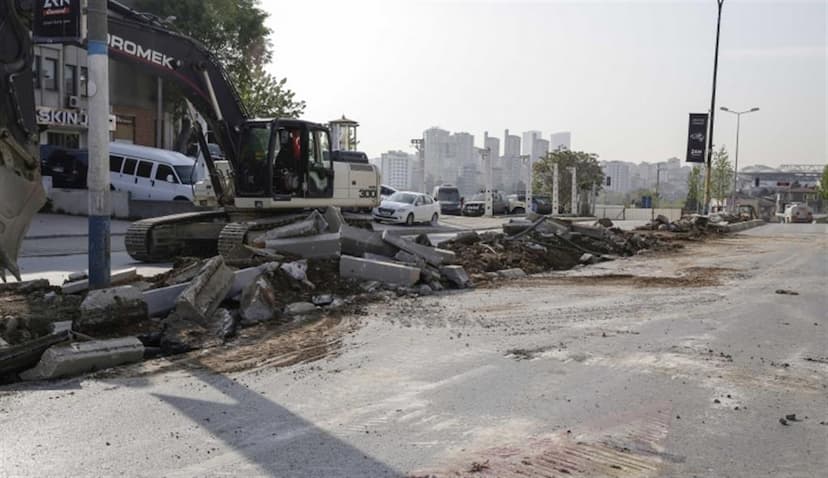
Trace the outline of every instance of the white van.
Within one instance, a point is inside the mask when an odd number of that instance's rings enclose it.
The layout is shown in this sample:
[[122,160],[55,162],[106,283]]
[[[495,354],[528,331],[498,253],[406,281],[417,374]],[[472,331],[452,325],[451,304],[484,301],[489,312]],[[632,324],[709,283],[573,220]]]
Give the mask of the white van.
[[110,146],[110,167],[112,190],[129,192],[132,199],[167,201],[174,200],[193,201],[193,185],[196,181],[195,160],[182,154],[172,151],[124,143],[112,142]]

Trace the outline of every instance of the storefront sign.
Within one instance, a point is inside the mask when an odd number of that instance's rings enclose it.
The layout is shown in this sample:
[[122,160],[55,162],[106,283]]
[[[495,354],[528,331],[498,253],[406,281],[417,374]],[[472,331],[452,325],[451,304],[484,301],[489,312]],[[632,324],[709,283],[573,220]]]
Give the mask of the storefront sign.
[[690,113],[689,118],[687,153],[686,162],[699,163],[705,163],[708,114],[698,114]]
[[[55,109],[47,107],[37,107],[37,123],[43,125],[68,127],[73,128],[84,129],[88,127],[88,116],[85,110],[61,109]],[[115,115],[109,115],[109,130],[114,132],[116,125],[116,120]]]
[[33,39],[35,43],[80,43],[82,39],[81,19],[82,15],[82,0],[35,0],[33,28]]

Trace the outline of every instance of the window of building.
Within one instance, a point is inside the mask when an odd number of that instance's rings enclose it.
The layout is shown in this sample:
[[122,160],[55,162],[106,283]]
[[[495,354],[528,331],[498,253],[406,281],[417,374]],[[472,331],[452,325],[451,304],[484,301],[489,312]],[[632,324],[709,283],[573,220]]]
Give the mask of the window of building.
[[33,79],[34,88],[39,90],[40,86],[40,80],[39,76],[40,70],[40,64],[41,60],[39,55],[35,55],[32,65]]
[[123,169],[123,174],[134,175],[137,163],[137,160],[130,158],[126,158]]
[[137,170],[137,176],[145,178],[150,178],[152,170],[153,163],[146,161],[140,161]]
[[80,75],[79,79],[80,85],[80,92],[82,96],[88,96],[88,67],[80,67]]
[[113,172],[119,173],[121,171],[121,167],[124,159],[123,157],[111,155],[110,158],[110,171]]
[[77,95],[76,75],[77,67],[73,65],[64,65],[64,75],[63,79],[64,83],[64,94],[71,96]]
[[159,164],[156,171],[155,178],[157,180],[164,181],[166,182],[168,176],[172,176],[172,183],[176,183],[179,182],[175,179],[175,175],[172,168],[170,166]]
[[80,135],[75,133],[67,133],[47,132],[47,144],[70,149],[78,149],[80,146]]
[[113,136],[115,141],[130,143],[135,143],[135,116],[129,116],[117,115],[116,124],[116,129]]
[[57,60],[52,58],[43,58],[41,63],[42,71],[42,85],[44,89],[51,90],[58,90],[57,65]]

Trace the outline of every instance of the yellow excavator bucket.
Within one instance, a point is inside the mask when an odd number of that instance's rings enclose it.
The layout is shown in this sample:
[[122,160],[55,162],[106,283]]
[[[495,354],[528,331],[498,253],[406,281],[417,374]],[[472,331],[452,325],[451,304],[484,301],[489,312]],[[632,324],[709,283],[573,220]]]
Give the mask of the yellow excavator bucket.
[[38,129],[36,124],[32,72],[31,68],[33,56],[30,34],[14,0],[0,0],[0,278],[5,282],[7,269],[20,281],[20,272],[16,262],[22,241],[33,217],[46,201],[41,179],[38,149]]

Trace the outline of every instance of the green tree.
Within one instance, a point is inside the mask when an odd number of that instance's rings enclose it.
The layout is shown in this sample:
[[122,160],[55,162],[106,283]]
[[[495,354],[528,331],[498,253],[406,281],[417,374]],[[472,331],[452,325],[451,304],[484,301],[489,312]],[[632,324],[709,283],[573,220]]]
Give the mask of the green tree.
[[251,114],[255,116],[299,116],[303,111],[306,103],[295,100],[295,94],[286,87],[286,79],[278,79],[266,72],[265,67],[272,59],[272,50],[269,38],[271,30],[264,24],[268,14],[260,8],[256,0],[134,0],[135,9],[153,14],[161,18],[175,17],[171,27],[201,42],[221,63]]
[[733,166],[729,159],[729,155],[723,145],[718,151],[714,152],[712,160],[711,187],[711,198],[719,201],[720,203],[729,196],[732,189],[734,173]]
[[703,166],[695,165],[688,175],[687,182],[688,189],[687,198],[686,197],[684,208],[688,210],[694,211],[699,209],[703,201],[704,189]]
[[819,186],[820,196],[823,200],[828,200],[828,165],[826,165],[823,170]]
[[596,192],[600,191],[603,187],[605,177],[601,167],[598,162],[596,154],[561,149],[549,153],[543,158],[536,161],[533,166],[533,190],[535,194],[552,196],[554,164],[558,164],[559,176],[559,203],[564,211],[568,211],[571,203],[571,175],[568,168],[575,166],[577,184],[581,197],[586,197],[584,192],[591,192],[594,183]]

